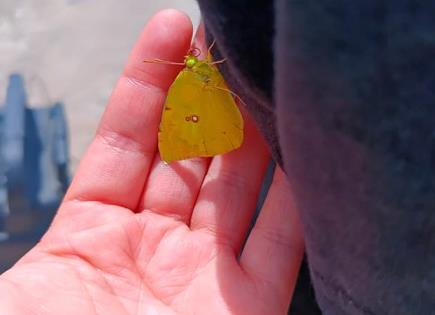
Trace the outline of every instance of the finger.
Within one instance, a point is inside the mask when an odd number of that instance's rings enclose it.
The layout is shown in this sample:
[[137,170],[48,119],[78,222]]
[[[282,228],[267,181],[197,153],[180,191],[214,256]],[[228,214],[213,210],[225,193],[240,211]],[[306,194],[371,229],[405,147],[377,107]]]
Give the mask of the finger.
[[[285,175],[277,166],[269,192],[262,210],[243,250],[240,260],[240,265],[260,286],[265,285],[272,285],[275,293],[282,299],[276,299],[289,302],[293,292],[304,250],[301,223],[292,198]],[[270,291],[270,287],[263,289]],[[285,305],[286,310],[289,305]]]
[[199,158],[173,162],[170,165],[163,163],[158,156],[156,160],[149,177],[144,192],[142,210],[151,210],[156,213],[176,218],[181,221],[187,223],[190,219],[191,213],[205,174],[208,166],[208,159]]
[[[210,159],[202,158],[189,159],[183,161],[173,162],[169,165],[162,161],[159,155],[157,155],[144,190],[143,201],[140,209],[150,209],[154,212],[169,216],[175,217],[181,221],[186,222],[190,221],[191,213],[198,195],[198,193],[208,168]],[[196,33],[193,46],[200,49],[201,53],[200,58],[204,58],[203,52],[207,51],[204,40],[204,36],[203,25],[201,24]]]
[[269,160],[269,155],[266,145],[250,119],[245,119],[246,124],[245,131],[245,139],[241,148],[222,156],[215,157],[212,161],[204,181],[196,204],[193,212],[190,225],[192,230],[199,230],[206,233],[211,233],[216,237],[216,241],[231,246],[237,253],[245,238],[256,204],[263,177]]
[[145,181],[155,155],[158,129],[163,101],[167,90],[180,68],[176,66],[160,65],[146,63],[142,60],[160,57],[170,60],[180,61],[190,46],[192,27],[190,20],[187,16],[175,10],[165,10],[154,16],[146,26],[133,49],[123,73],[117,84],[101,121],[96,135],[81,163],[74,180],[66,196],[66,200],[77,199],[92,200],[119,205],[132,209],[137,207]]

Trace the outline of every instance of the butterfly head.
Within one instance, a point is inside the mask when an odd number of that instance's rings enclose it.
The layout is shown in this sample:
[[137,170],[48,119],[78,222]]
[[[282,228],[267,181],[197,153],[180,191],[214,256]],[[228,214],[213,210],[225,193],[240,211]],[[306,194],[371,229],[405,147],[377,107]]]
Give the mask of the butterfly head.
[[199,48],[192,46],[188,53],[185,57],[184,63],[187,68],[193,68],[198,62],[199,61],[198,59],[199,55],[200,57],[201,51]]
[[184,62],[186,67],[191,69],[192,68],[198,63],[198,58],[195,56],[190,54],[186,56]]

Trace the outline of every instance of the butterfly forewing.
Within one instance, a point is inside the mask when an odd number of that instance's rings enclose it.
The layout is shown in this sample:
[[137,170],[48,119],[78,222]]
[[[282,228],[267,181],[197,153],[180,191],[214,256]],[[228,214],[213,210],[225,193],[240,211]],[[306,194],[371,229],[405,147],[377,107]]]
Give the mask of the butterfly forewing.
[[159,134],[159,149],[162,160],[168,162],[195,157],[204,157],[222,154],[238,148],[243,140],[243,120],[239,110],[221,75],[215,67],[201,61],[201,71],[185,68],[179,74],[169,90],[162,115]]

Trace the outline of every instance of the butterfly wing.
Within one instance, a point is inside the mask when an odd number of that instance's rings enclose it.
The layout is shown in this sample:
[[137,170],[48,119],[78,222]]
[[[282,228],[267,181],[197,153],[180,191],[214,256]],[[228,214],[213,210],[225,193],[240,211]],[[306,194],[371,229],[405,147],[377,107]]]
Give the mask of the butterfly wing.
[[168,163],[172,161],[186,159],[194,157],[204,157],[222,154],[238,148],[243,140],[243,119],[238,108],[221,75],[215,67],[204,64],[212,70],[206,80],[201,75],[190,69],[184,69],[179,74],[169,90],[163,111],[159,134],[159,149],[162,160]]

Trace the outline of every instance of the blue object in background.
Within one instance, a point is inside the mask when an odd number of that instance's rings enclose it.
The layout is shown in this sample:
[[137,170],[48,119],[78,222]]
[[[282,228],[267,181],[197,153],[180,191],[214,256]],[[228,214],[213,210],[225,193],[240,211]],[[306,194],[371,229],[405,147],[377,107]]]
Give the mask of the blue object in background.
[[10,76],[5,104],[0,107],[0,272],[6,270],[20,257],[37,242],[49,225],[69,183],[68,167],[69,161],[67,126],[62,103],[57,103],[41,108],[28,108],[24,83],[20,75],[15,74]]
[[8,238],[8,234],[5,230],[5,219],[9,214],[9,207],[7,191],[6,182],[6,177],[4,174],[4,169],[3,171],[4,163],[1,154],[0,155],[0,243]]

